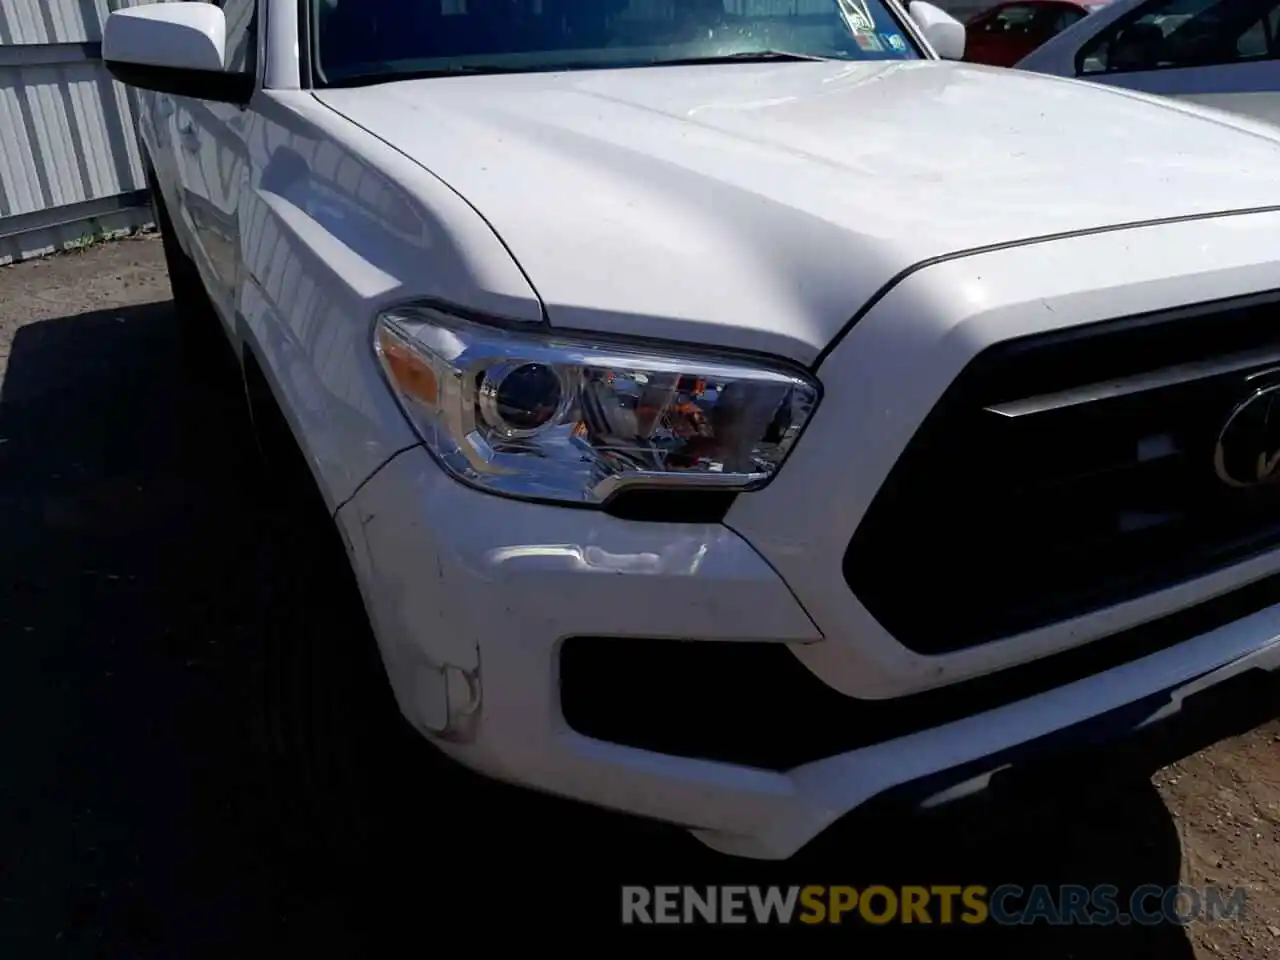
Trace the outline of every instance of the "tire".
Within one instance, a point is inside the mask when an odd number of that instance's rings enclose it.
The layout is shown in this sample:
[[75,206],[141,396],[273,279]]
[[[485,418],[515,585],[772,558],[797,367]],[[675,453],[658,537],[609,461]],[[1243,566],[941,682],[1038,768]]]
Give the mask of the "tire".
[[421,777],[448,762],[424,742],[401,716],[371,630],[345,547],[302,455],[251,354],[245,362],[246,389],[263,458],[264,521],[253,581],[258,585],[252,619],[261,642],[253,654],[251,702],[253,731],[279,823],[277,835],[295,854],[317,860],[323,868],[360,869],[392,847],[404,845],[403,831],[396,831],[414,807],[423,812]]

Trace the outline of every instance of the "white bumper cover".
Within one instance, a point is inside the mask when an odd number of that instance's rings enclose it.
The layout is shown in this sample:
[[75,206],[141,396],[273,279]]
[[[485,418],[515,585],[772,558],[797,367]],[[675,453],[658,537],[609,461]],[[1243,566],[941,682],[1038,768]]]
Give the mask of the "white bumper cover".
[[[556,666],[558,643],[568,636],[692,637],[723,641],[823,642],[781,581],[740,538],[723,528],[675,529],[496,499],[466,489],[441,475],[426,453],[416,449],[399,457],[375,477],[343,512],[394,689],[405,716],[429,736],[439,732],[453,708],[454,741],[432,736],[446,751],[470,766],[502,779],[693,828],[705,842],[729,854],[765,858],[789,857],[841,816],[886,789],[999,753],[1169,688],[1173,696],[1148,722],[1176,713],[1185,697],[1252,668],[1280,667],[1280,609],[1272,608],[1140,661],[985,714],[806,765],[783,773],[661,755],[585,738],[569,729],[559,713]],[[662,690],[652,692],[655,718],[665,710]],[[768,709],[769,691],[761,691],[762,709]],[[479,693],[478,712],[468,699]]]

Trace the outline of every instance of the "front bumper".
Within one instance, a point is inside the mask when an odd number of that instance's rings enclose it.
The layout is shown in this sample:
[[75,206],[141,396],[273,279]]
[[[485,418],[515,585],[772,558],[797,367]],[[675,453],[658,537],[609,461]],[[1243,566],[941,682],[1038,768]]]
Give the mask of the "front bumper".
[[[1168,649],[1044,693],[955,721],[781,771],[663,754],[583,736],[569,728],[559,705],[559,646],[568,637],[694,638],[705,642],[787,644],[797,651],[826,643],[775,571],[743,540],[725,527],[635,523],[584,511],[518,503],[471,491],[444,476],[425,452],[417,448],[399,456],[373,477],[339,514],[399,705],[407,718],[460,762],[501,779],[686,827],[722,853],[770,859],[789,857],[843,815],[880,794],[913,782],[933,782],[949,796],[975,788],[1012,752],[1096,720],[1120,734],[1177,713],[1187,697],[1247,671],[1280,667],[1280,607],[1269,607]],[[758,690],[760,711],[773,713],[784,736],[805,737],[768,689]],[[665,690],[654,688],[647,699],[656,724],[670,711]]]

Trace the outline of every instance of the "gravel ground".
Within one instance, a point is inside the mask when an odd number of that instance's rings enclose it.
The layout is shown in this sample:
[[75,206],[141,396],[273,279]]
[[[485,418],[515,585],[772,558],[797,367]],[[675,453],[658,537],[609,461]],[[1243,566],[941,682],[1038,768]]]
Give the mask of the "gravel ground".
[[[270,513],[233,378],[192,372],[184,362],[158,241],[140,238],[0,270],[0,792],[0,957],[382,956],[420,946],[428,935],[538,930],[564,940],[616,931],[620,883],[1111,883],[1126,891],[1142,884],[1213,883],[1249,891],[1245,918],[1190,926],[948,929],[848,927],[777,932],[817,953],[934,934],[966,938],[990,957],[1256,958],[1280,955],[1280,728],[1258,712],[1224,718],[1223,730],[1183,731],[1128,751],[1128,777],[1093,759],[1065,758],[988,802],[928,819],[855,820],[818,848],[783,866],[721,862],[681,835],[473,779],[428,756],[424,745],[391,735],[363,753],[388,769],[427,772],[376,798],[354,829],[369,840],[362,860],[337,859],[308,824],[326,785],[306,766],[280,762],[275,740],[296,694],[280,693],[277,652],[302,636],[360,632],[344,589],[323,593],[324,626],[288,619],[288,554],[269,541]],[[630,929],[625,936],[690,936],[690,931]],[[343,692],[343,675],[321,676],[320,688]],[[721,927],[708,935],[742,939],[742,932]],[[362,727],[351,711],[340,732]]]

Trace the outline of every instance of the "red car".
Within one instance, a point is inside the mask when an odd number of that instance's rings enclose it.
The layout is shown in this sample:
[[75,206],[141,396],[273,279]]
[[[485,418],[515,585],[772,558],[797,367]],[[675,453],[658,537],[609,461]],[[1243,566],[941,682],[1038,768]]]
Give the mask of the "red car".
[[970,62],[1010,67],[1053,36],[1087,16],[1092,7],[1066,0],[1015,0],[997,5],[970,18],[966,24],[966,47],[964,59]]

